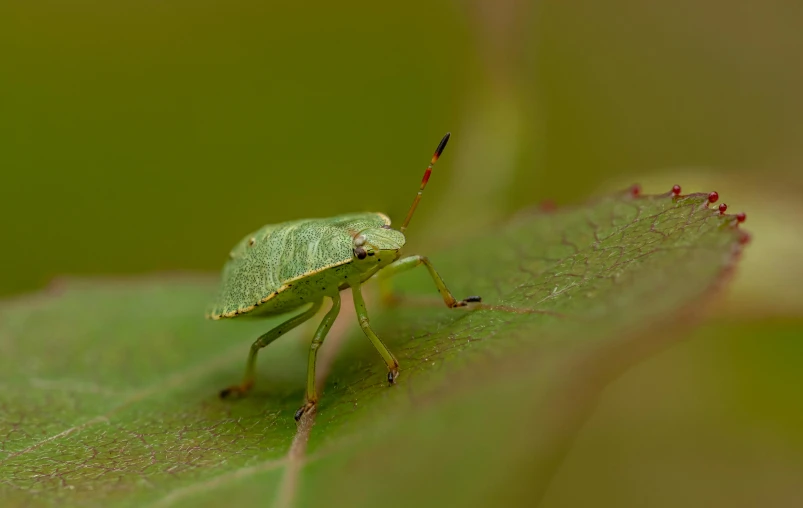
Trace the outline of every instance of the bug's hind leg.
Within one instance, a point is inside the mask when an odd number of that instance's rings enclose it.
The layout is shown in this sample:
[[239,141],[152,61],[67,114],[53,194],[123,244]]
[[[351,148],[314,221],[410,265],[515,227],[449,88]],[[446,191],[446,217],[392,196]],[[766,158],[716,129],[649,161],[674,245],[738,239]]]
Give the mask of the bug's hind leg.
[[399,374],[399,364],[397,360],[375,333],[371,329],[364,300],[362,295],[360,286],[356,284],[351,286],[354,303],[359,323],[363,331],[385,361],[388,368],[388,381],[390,385],[394,384]]
[[242,396],[249,392],[253,387],[255,380],[255,368],[257,356],[260,349],[268,345],[277,339],[282,335],[308,320],[315,315],[322,305],[322,300],[314,303],[310,309],[289,319],[258,338],[252,345],[248,356],[245,374],[242,383],[228,387],[220,391],[220,398],[227,398],[231,396]]
[[332,306],[321,322],[311,342],[308,360],[307,385],[306,392],[306,401],[304,405],[295,412],[295,420],[299,421],[304,414],[317,404],[318,397],[315,384],[316,378],[316,365],[317,353],[330,329],[335,321],[340,310],[341,304],[340,294],[337,293],[332,296]]
[[481,297],[477,296],[470,296],[462,300],[457,300],[452,294],[441,277],[434,268],[432,264],[426,256],[415,255],[400,259],[389,265],[379,273],[382,280],[392,276],[424,264],[428,270],[446,306],[452,308],[465,306],[469,303],[481,302]]
[[[400,304],[401,300],[394,290],[392,280],[389,276],[382,277],[378,277],[379,296],[382,304],[387,307],[394,307]],[[380,272],[381,275],[384,272]]]

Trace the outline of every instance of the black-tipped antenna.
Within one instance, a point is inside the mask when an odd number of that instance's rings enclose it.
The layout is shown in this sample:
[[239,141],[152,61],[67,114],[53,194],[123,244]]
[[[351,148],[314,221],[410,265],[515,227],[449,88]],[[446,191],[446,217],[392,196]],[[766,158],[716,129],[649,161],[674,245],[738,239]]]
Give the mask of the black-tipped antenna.
[[433,166],[434,166],[447,144],[450,138],[450,132],[447,132],[438,145],[432,157],[430,164],[426,169],[418,192],[399,231],[404,233],[409,224],[412,217],[416,209],[431,175]]

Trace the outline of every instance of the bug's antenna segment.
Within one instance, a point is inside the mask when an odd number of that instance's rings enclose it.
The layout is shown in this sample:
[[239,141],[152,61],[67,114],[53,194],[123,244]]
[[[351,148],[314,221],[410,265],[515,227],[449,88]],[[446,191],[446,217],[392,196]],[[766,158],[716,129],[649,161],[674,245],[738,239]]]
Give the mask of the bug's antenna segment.
[[434,166],[447,144],[450,138],[450,132],[447,132],[438,145],[433,155],[430,163],[424,173],[419,190],[399,231],[404,233],[416,209],[431,175],[433,166]]

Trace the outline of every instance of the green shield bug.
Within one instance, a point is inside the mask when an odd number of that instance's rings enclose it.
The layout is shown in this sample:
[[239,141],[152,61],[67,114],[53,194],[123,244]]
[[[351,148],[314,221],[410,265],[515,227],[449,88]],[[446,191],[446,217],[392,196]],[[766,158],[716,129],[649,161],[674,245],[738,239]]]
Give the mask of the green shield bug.
[[440,142],[422,179],[419,190],[401,227],[397,230],[391,229],[389,217],[381,213],[356,213],[324,219],[304,219],[266,226],[244,238],[231,252],[222,272],[222,285],[217,300],[206,315],[211,319],[232,318],[241,316],[262,317],[280,314],[305,307],[304,311],[295,315],[258,338],[251,346],[243,382],[220,391],[221,398],[247,393],[254,386],[256,358],[259,350],[315,315],[322,306],[325,296],[331,299],[332,307],[324,317],[313,337],[309,353],[306,395],[306,402],[295,414],[296,420],[316,405],[318,398],[315,386],[315,368],[317,352],[340,310],[340,291],[350,287],[360,327],[387,364],[389,384],[394,384],[399,374],[399,362],[371,329],[360,285],[382,270],[384,275],[392,275],[423,264],[427,269],[447,307],[454,308],[481,301],[480,297],[472,296],[462,300],[456,300],[428,259],[418,255],[401,258],[400,252],[406,241],[404,233],[421,198],[435,164],[450,138],[448,132]]

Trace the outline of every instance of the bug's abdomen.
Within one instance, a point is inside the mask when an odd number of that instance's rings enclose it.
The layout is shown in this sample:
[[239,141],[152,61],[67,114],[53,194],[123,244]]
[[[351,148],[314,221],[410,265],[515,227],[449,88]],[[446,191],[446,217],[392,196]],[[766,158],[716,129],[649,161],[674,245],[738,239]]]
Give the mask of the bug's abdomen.
[[303,277],[285,284],[284,288],[274,293],[263,303],[257,306],[247,315],[260,316],[286,312],[314,301],[319,301],[325,296],[330,296],[340,291],[343,286],[347,284],[348,280],[353,277],[359,279],[360,275],[350,263],[322,271],[313,275]]

